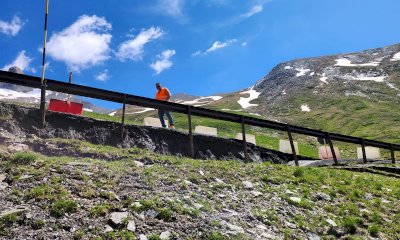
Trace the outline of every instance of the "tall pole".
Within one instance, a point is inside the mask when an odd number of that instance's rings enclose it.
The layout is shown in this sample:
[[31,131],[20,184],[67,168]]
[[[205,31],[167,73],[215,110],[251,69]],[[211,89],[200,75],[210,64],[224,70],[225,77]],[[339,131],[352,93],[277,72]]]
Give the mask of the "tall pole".
[[41,102],[40,106],[41,116],[41,125],[43,129],[45,126],[46,106],[46,88],[45,71],[45,59],[46,51],[47,31],[47,25],[49,0],[46,0],[45,13],[44,33],[43,55],[42,58],[42,68],[41,87]]
[[[70,72],[69,77],[69,84],[73,83],[72,82],[72,72]],[[67,100],[69,103],[71,95],[72,94],[68,94],[67,96]]]

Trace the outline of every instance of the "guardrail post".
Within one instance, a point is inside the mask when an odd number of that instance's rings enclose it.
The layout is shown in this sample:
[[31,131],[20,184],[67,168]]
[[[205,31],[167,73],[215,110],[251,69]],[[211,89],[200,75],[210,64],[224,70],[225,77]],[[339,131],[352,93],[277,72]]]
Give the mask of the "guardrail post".
[[363,158],[363,163],[366,164],[367,162],[366,152],[365,147],[365,143],[364,139],[359,140],[361,141],[362,152]]
[[242,132],[243,148],[244,150],[245,162],[249,162],[249,158],[248,153],[246,137],[245,129],[245,125],[244,116],[241,116],[241,120]]
[[123,103],[122,119],[121,124],[121,137],[123,143],[124,140],[124,125],[125,119],[126,103],[126,94],[124,94]]
[[326,139],[327,139],[330,146],[331,151],[335,166],[336,165],[338,165],[338,162],[336,154],[334,150],[334,147],[332,142],[331,137],[329,133],[326,133]]
[[195,157],[194,148],[193,136],[192,127],[191,110],[191,106],[189,104],[187,108],[188,119],[189,141],[189,154],[191,158],[193,158]]
[[395,155],[394,148],[393,144],[390,144],[390,145],[391,156],[392,164],[395,164]]
[[291,146],[294,162],[295,160],[295,165],[298,166],[299,166],[298,160],[294,144],[291,132],[291,128],[289,124],[287,124],[287,129],[289,140]]

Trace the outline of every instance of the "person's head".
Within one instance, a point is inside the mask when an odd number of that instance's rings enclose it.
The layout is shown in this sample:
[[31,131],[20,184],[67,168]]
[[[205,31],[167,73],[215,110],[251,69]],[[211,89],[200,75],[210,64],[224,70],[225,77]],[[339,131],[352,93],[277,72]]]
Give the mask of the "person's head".
[[161,90],[161,84],[160,83],[156,83],[156,88],[157,90]]

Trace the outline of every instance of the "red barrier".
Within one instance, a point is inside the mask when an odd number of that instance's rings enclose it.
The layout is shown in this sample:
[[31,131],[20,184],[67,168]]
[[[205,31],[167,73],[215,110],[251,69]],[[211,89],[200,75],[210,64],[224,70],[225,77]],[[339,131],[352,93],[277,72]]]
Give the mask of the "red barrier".
[[56,112],[69,113],[69,114],[82,115],[83,113],[83,104],[79,103],[54,99],[50,99],[49,107],[48,110]]

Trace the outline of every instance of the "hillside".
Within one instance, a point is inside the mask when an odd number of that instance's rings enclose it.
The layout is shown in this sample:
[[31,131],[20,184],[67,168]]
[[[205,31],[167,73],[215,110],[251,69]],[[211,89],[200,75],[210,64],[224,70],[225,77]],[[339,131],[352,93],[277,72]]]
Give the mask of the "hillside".
[[[0,166],[0,239],[27,239],[34,236],[41,239],[187,239],[387,239],[398,239],[400,235],[400,182],[398,178],[326,168],[297,168],[267,163],[245,164],[235,161],[197,160],[161,155],[135,148],[125,149],[91,144],[80,141],[57,139],[48,139],[46,145],[56,146],[52,153],[59,153],[58,157],[47,157],[40,154],[24,153],[8,154],[11,148],[1,149]],[[71,156],[63,150],[67,146],[75,151]]]

